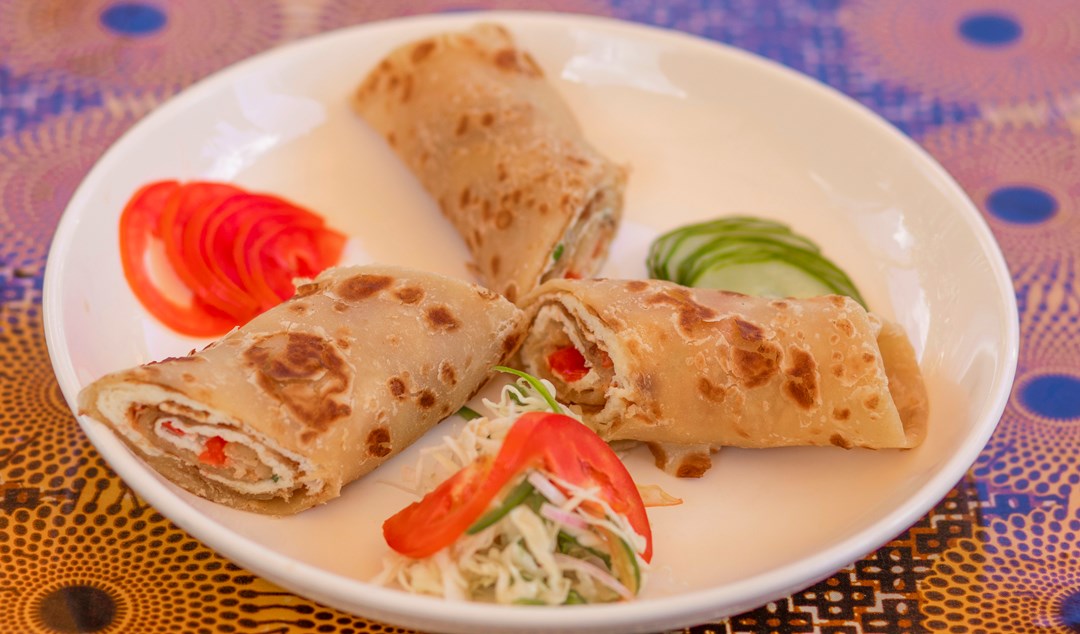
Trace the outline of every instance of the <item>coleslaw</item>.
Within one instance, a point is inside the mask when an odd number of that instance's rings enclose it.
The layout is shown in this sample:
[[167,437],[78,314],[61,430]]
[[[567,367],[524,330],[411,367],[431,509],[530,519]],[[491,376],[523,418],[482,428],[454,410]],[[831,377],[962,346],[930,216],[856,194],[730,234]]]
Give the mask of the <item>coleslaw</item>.
[[[392,552],[384,560],[384,568],[373,582],[414,592],[452,599],[500,603],[553,605],[631,600],[643,587],[647,570],[646,537],[637,532],[626,515],[616,512],[597,486],[579,486],[541,468],[527,468],[508,481],[483,514],[459,537],[430,556],[415,558]],[[482,403],[492,414],[469,419],[461,433],[421,452],[417,465],[406,474],[406,487],[418,494],[428,493],[459,471],[476,462],[495,458],[513,425],[528,412],[550,412],[571,417],[585,428],[578,416],[555,400],[553,384],[509,368],[498,368],[516,375],[517,379],[503,387],[497,402],[486,399]]]

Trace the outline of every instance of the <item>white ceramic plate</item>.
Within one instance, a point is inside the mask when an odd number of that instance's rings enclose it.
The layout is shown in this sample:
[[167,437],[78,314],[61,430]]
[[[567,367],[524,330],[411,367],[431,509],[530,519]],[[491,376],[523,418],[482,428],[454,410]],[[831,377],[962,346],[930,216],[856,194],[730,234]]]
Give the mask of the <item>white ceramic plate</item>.
[[[466,277],[464,245],[396,157],[346,106],[349,93],[375,61],[399,43],[485,19],[500,20],[532,52],[579,117],[588,137],[603,153],[632,167],[625,219],[604,275],[642,277],[647,243],[663,229],[724,214],[757,214],[781,219],[815,240],[853,276],[872,308],[904,325],[919,354],[931,396],[930,432],[923,447],[907,452],[807,448],[721,451],[706,478],[678,482],[654,469],[645,451],[632,453],[627,462],[640,483],[658,483],[686,503],[652,510],[656,553],[649,585],[640,600],[629,604],[557,608],[507,607],[445,602],[369,585],[385,550],[380,522],[412,499],[389,484],[415,459],[415,447],[346,489],[341,499],[291,518],[275,519],[234,511],[194,497],[159,478],[95,421],[80,420],[89,438],[120,475],[155,508],[225,556],[287,588],[340,609],[405,626],[446,631],[646,631],[697,623],[758,606],[809,585],[877,548],[920,518],[961,478],[991,434],[1005,405],[1015,366],[1018,336],[1012,283],[999,251],[977,211],[950,177],[916,145],[859,105],[811,80],[745,53],[684,35],[601,19],[509,13],[429,16],[357,27],[282,47],[228,69],[194,86],[141,121],[106,154],[78,190],[61,221],[49,258],[44,303],[48,344],[61,387],[70,405],[83,385],[109,371],[188,351],[200,343],[174,335],[145,314],[124,281],[117,252],[117,220],[124,202],[139,185],[158,178],[221,179],[288,197],[326,214],[330,222],[355,237],[348,258],[409,265]],[[421,441],[429,444],[453,426],[448,423]]]

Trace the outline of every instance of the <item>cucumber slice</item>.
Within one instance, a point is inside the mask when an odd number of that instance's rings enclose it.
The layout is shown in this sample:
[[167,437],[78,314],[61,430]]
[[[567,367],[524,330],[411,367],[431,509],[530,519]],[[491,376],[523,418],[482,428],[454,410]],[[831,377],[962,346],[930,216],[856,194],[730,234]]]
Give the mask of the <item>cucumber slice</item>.
[[807,239],[792,233],[787,226],[768,220],[745,217],[731,217],[680,227],[661,236],[654,242],[647,258],[647,265],[651,276],[659,279],[678,280],[672,267],[693,257],[706,244],[713,241],[737,237],[772,236],[778,239],[791,241],[795,245],[810,249],[817,249],[816,245]]
[[703,245],[699,251],[688,255],[687,259],[676,267],[673,281],[687,285],[692,285],[692,279],[703,270],[710,267],[718,260],[753,261],[772,259],[780,256],[790,250],[804,251],[805,250],[783,240],[775,240],[772,236],[754,235],[731,240],[718,239]]
[[849,277],[822,254],[819,247],[809,239],[793,232],[786,225],[766,219],[738,216],[684,226],[662,235],[651,245],[646,263],[651,277],[671,281],[688,286],[719,288],[747,294],[783,297],[810,297],[825,294],[838,294],[850,296],[865,307],[865,301]]
[[618,557],[612,562],[611,570],[635,596],[641,589],[641,570],[634,550],[630,544],[621,538],[612,536],[613,539],[619,543],[620,547],[615,549],[618,553],[612,553],[612,557]]
[[691,285],[696,287],[728,290],[748,295],[772,297],[809,297],[834,293],[833,289],[805,271],[786,262],[772,260],[768,261],[741,263],[721,263],[705,269],[696,277]]
[[584,546],[574,537],[563,531],[559,531],[557,535],[557,548],[560,553],[583,559],[590,555],[602,561],[607,568],[611,569],[611,556],[596,548]]
[[790,233],[772,232],[756,232],[736,230],[720,234],[700,234],[684,241],[681,252],[686,254],[680,257],[678,250],[675,255],[679,260],[672,271],[672,264],[668,263],[667,270],[673,273],[672,280],[684,280],[697,260],[726,247],[737,247],[743,245],[755,245],[767,242],[776,245],[813,251],[817,252],[817,246],[800,237]]

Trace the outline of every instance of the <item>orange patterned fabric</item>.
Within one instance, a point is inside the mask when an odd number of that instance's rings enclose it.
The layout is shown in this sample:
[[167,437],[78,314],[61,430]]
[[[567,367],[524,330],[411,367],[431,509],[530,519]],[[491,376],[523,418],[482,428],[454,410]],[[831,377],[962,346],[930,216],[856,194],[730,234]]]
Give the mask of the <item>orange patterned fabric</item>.
[[58,389],[45,345],[41,305],[46,252],[60,215],[81,179],[110,144],[146,113],[206,74],[288,41],[353,24],[418,13],[492,7],[599,14],[687,31],[769,57],[853,96],[923,145],[961,184],[979,207],[1006,254],[1019,303],[1022,339],[1016,385],[1000,426],[967,476],[925,517],[885,546],[806,590],[721,622],[690,628],[694,632],[1022,632],[1057,633],[1080,632],[1080,157],[1080,38],[1080,14],[1073,1],[931,0],[589,0],[365,3],[342,0],[176,0],[11,0],[0,4],[0,598],[0,630],[15,632],[392,632],[401,630],[320,606],[264,581],[207,548],[140,500],[104,463],[79,428]]

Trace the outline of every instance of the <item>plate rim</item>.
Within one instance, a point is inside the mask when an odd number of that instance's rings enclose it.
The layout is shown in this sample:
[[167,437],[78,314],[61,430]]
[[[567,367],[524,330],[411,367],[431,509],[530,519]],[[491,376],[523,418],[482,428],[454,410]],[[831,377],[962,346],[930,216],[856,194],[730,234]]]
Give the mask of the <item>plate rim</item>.
[[[997,374],[991,393],[997,396],[984,408],[993,423],[978,428],[979,433],[967,435],[934,476],[913,495],[865,529],[810,556],[734,582],[681,594],[617,604],[576,606],[572,609],[451,602],[436,598],[414,595],[336,574],[286,556],[248,539],[200,513],[191,513],[189,504],[169,489],[135,457],[103,424],[76,414],[78,422],[103,459],[118,449],[128,453],[130,460],[107,464],[154,509],[215,551],[251,571],[298,594],[354,614],[424,628],[449,626],[463,632],[478,627],[523,631],[599,630],[618,626],[621,631],[644,631],[676,624],[692,624],[753,608],[805,588],[877,549],[920,519],[961,480],[990,438],[1004,412],[1015,376],[1019,349],[1018,305],[1010,284],[1007,289],[996,283],[1008,319],[1003,356],[1007,365]],[[815,78],[748,51],[677,30],[603,16],[537,11],[471,11],[408,16],[354,25],[279,45],[218,70],[182,89],[127,129],[90,168],[61,214],[46,260],[42,300],[45,337],[50,361],[68,406],[76,413],[80,382],[69,357],[61,354],[64,330],[56,314],[61,303],[58,280],[66,246],[79,226],[76,211],[123,153],[155,128],[159,119],[168,119],[230,79],[296,54],[300,48],[327,45],[328,40],[361,38],[372,32],[427,27],[433,29],[455,27],[482,19],[505,22],[512,29],[533,22],[555,22],[568,27],[584,26],[694,49],[702,55],[723,57],[756,67],[832,103],[873,126],[908,153],[962,204],[955,210],[970,229],[987,258],[995,281],[1011,278],[1003,254],[987,223],[960,184],[919,144],[862,103]],[[359,602],[350,590],[362,587],[366,600]]]

